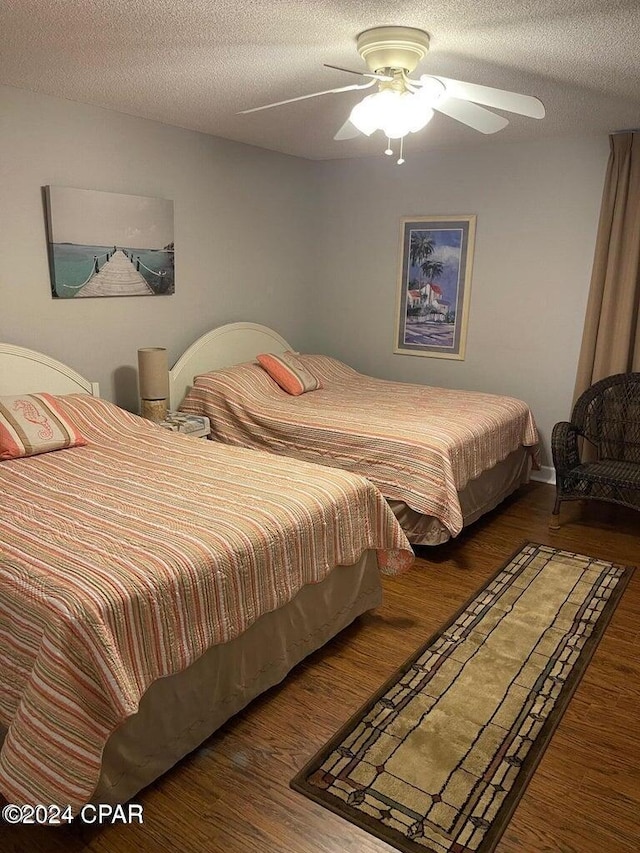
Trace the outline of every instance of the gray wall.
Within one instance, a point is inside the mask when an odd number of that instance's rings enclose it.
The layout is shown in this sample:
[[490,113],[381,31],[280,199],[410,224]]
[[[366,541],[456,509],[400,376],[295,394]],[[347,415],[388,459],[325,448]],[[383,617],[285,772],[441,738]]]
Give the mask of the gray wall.
[[[216,325],[241,319],[258,321],[279,329],[296,347],[305,345],[301,336],[306,306],[301,294],[302,270],[314,267],[312,256],[315,209],[312,172],[309,162],[118,113],[0,86],[0,340],[38,349],[76,368],[81,374],[100,382],[102,394],[128,408],[137,408],[137,347],[166,346],[172,361],[198,336]],[[54,300],[51,296],[41,186],[54,185],[168,198],[174,201],[176,257],[176,289],[175,296]]]
[[[384,157],[354,161],[329,161],[318,165],[321,182],[320,198],[319,266],[308,339],[317,351],[333,354],[362,371],[383,378],[507,394],[527,400],[535,414],[543,440],[544,464],[550,465],[549,440],[553,423],[569,414],[586,305],[608,147],[606,136],[509,144],[492,139],[491,144],[412,157],[409,147],[402,167]],[[399,253],[400,216],[478,214],[466,357],[460,361],[393,354]]]

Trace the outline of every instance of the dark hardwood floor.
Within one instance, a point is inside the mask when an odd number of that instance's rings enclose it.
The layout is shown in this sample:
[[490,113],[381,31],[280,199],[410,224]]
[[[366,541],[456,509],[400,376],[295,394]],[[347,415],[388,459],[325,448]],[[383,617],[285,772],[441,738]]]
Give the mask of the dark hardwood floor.
[[[423,549],[411,573],[385,580],[384,606],[362,618],[293,671],[285,682],[261,697],[136,799],[144,806],[144,826],[114,826],[99,830],[78,826],[55,829],[0,827],[0,850],[33,853],[148,851],[259,853],[388,853],[392,848],[293,791],[287,785],[297,770],[388,676],[496,570],[525,539],[628,564],[640,565],[640,514],[605,505],[563,504],[560,531],[549,532],[547,525],[553,498],[553,487],[534,482],[452,542],[434,549]],[[502,853],[639,853],[640,841],[640,568],[635,574],[570,705],[496,850]]]

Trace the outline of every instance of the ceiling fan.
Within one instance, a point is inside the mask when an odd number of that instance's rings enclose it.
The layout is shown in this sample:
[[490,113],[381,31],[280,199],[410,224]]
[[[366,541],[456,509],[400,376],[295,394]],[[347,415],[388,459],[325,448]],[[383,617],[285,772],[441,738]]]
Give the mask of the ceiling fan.
[[376,88],[353,108],[348,119],[333,137],[337,140],[354,139],[360,132],[368,136],[380,129],[387,138],[386,154],[393,155],[391,139],[400,139],[399,165],[404,162],[403,151],[404,137],[425,127],[437,111],[485,134],[492,134],[508,126],[508,119],[485,108],[487,106],[541,120],[545,115],[545,107],[539,99],[531,96],[425,73],[416,79],[409,77],[429,50],[429,35],[425,31],[410,27],[386,26],[366,30],[357,37],[357,50],[367,66],[368,71],[356,71],[326,64],[327,67],[368,78],[367,82],[322,91],[240,111],[239,115],[247,114],[323,95]]

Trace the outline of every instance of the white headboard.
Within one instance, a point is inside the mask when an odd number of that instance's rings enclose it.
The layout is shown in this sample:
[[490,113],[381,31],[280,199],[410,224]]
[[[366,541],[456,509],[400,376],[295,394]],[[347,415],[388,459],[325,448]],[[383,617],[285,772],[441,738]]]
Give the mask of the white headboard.
[[265,326],[248,322],[238,322],[219,327],[203,335],[192,344],[177,361],[169,373],[170,409],[177,409],[193,382],[195,376],[218,369],[253,360],[258,354],[266,352],[280,353],[293,348],[277,332]]
[[99,388],[97,383],[90,382],[70,367],[41,353],[22,347],[0,342],[0,395],[12,395],[45,392],[58,395],[74,393],[85,393],[99,397]]

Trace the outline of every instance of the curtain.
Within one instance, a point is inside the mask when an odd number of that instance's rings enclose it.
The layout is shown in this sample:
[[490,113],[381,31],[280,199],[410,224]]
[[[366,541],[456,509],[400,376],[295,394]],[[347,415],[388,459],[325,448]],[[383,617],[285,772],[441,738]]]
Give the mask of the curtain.
[[640,295],[640,132],[626,132],[610,135],[610,153],[603,194],[593,267],[575,389],[574,400],[586,389],[601,378],[620,372],[640,371],[640,336],[639,317]]

